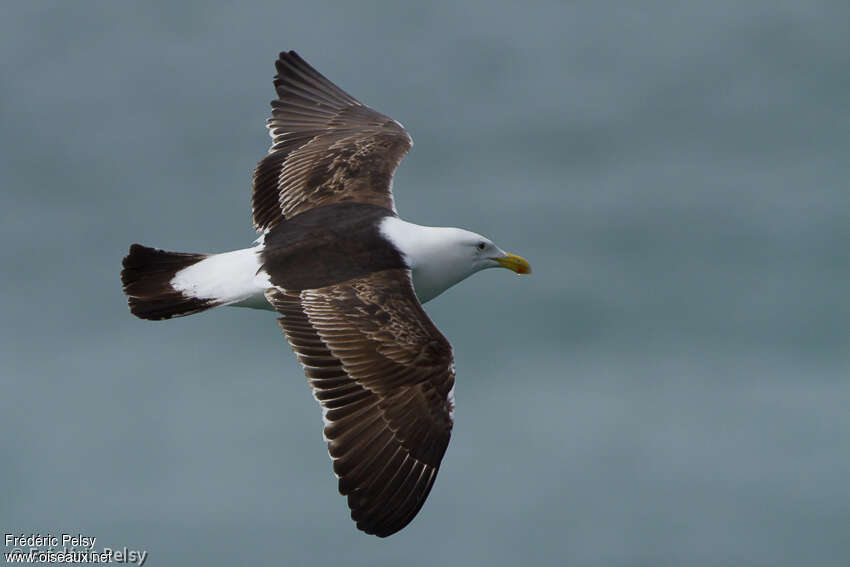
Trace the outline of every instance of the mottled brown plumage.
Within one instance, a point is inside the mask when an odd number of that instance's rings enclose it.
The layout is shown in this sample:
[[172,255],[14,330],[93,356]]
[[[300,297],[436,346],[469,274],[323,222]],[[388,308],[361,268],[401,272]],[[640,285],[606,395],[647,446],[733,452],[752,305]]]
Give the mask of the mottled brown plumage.
[[352,516],[361,530],[383,537],[396,532],[409,523],[421,507],[432,486],[450,438],[452,403],[450,399],[454,376],[451,347],[424,312],[415,295],[407,270],[391,269],[321,288],[291,292],[279,289],[270,290],[266,296],[282,316],[278,321],[303,367],[317,399],[325,410],[325,434],[342,495],[347,495]]
[[[265,232],[264,268],[275,286],[265,296],[282,316],[278,321],[304,369],[315,395],[324,409],[326,436],[341,494],[345,495],[359,529],[383,537],[399,531],[413,519],[431,490],[452,429],[450,394],[454,381],[451,346],[426,315],[414,293],[410,275],[396,249],[386,243],[370,219],[395,214],[391,189],[392,174],[413,143],[401,124],[365,106],[333,84],[293,52],[280,54],[275,81],[277,95],[268,125],[274,141],[269,153],[255,169],[253,201],[255,227]],[[335,283],[308,289],[312,282],[330,279]],[[343,204],[361,205],[359,210],[347,212]],[[331,250],[323,242],[330,238],[335,244]],[[377,207],[368,212],[363,205]]]
[[260,161],[254,173],[253,210],[255,228],[260,231],[269,229],[284,219],[318,206],[349,202],[371,204],[394,210],[391,188],[392,175],[413,142],[400,123],[367,107],[337,87],[300,58],[294,51],[281,53],[276,65],[278,73],[274,80],[279,99],[272,101],[272,116],[267,122],[273,140],[269,155]]
[[399,219],[392,202],[392,175],[413,142],[400,124],[356,101],[291,51],[280,54],[274,83],[278,95],[267,124],[273,139],[272,148],[254,169],[253,224],[262,234],[254,247],[217,254],[186,254],[133,245],[123,263],[122,279],[132,313],[145,319],[163,319],[195,313],[221,305],[276,309],[282,328],[322,406],[329,451],[342,494],[347,496],[352,518],[362,530],[385,538],[406,526],[422,506],[434,482],[452,431],[454,370],[451,347],[420,306],[479,270],[501,266],[523,274],[531,271],[526,260],[505,252],[481,235],[457,228],[422,226]]

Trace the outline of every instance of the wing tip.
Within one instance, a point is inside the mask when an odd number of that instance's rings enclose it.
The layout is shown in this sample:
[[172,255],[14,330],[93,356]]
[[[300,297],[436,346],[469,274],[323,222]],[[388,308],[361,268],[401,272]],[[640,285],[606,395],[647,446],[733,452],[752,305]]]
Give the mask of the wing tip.
[[275,64],[276,74],[274,78],[274,85],[280,99],[292,98],[313,104],[318,103],[338,110],[350,105],[360,105],[358,101],[315,69],[294,50],[280,52]]

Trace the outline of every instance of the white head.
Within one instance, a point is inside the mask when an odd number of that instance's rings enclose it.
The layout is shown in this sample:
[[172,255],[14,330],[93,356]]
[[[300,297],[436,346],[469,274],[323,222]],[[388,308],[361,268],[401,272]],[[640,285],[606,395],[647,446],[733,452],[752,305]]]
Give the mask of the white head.
[[532,271],[526,259],[505,252],[487,238],[464,229],[445,227],[427,227],[413,224],[394,217],[387,217],[382,222],[381,231],[401,252],[412,270],[413,284],[419,300],[423,303],[435,297],[447,289],[478,271],[489,268],[501,267],[510,269],[519,274],[527,274]]

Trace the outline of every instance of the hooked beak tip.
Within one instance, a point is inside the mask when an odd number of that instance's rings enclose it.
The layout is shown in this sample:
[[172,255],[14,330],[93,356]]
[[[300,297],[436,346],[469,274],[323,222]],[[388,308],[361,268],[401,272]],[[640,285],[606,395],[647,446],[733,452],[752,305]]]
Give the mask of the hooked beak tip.
[[493,258],[500,266],[511,270],[518,274],[528,274],[532,273],[531,267],[528,261],[520,256],[508,253],[504,256]]

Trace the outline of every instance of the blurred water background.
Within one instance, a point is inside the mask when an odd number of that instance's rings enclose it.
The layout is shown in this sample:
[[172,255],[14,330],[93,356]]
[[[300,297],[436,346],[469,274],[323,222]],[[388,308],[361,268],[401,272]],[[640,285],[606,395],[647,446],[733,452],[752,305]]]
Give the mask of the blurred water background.
[[[147,549],[149,565],[649,565],[850,566],[850,111],[850,5],[846,2],[481,2],[428,3],[6,2],[0,20],[0,182],[2,293],[0,429],[0,524],[6,533],[80,532],[98,538],[98,547]],[[458,373],[455,432],[435,488],[415,522],[386,541],[355,531],[322,443],[320,413],[271,313],[229,309],[157,324],[130,317],[117,274],[130,242],[196,252],[224,251],[250,244],[250,174],[269,144],[264,130],[276,53],[292,48],[354,96],[405,124],[417,143],[395,177],[397,205],[409,221],[473,228],[532,261],[533,277],[485,271],[426,306],[455,348]]]

